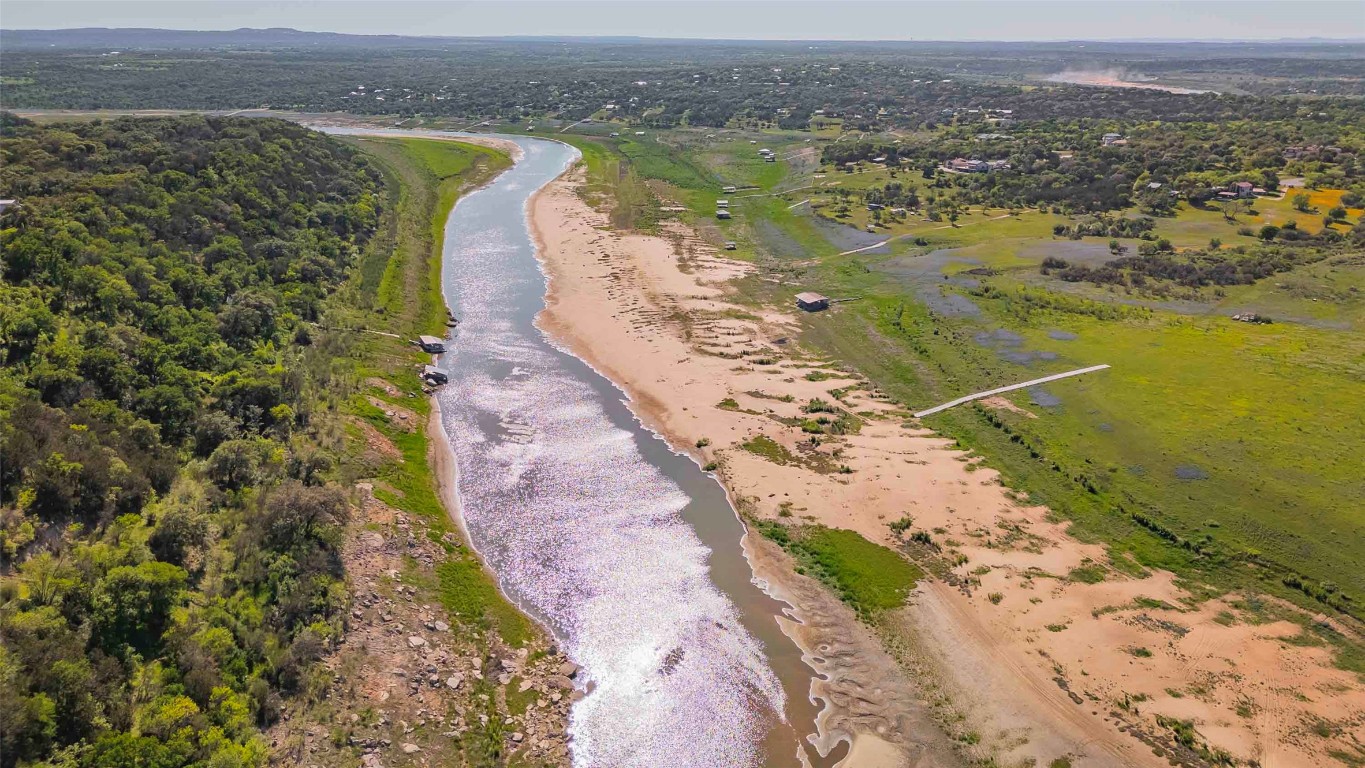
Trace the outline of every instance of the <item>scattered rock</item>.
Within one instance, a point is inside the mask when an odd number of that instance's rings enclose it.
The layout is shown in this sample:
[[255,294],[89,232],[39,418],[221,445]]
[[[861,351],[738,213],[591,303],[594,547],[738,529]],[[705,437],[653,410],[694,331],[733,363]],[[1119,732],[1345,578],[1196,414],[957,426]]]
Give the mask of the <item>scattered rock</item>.
[[559,675],[570,679],[575,678],[580,668],[574,662],[567,661],[560,665],[557,671]]
[[548,678],[546,682],[552,687],[568,690],[573,689],[573,682],[569,677],[561,675],[553,675]]
[[404,754],[413,754],[421,751],[421,747],[412,743],[403,743],[400,748]]
[[413,635],[408,638],[408,643],[410,647],[414,649],[424,647],[427,643],[425,639],[419,636]]

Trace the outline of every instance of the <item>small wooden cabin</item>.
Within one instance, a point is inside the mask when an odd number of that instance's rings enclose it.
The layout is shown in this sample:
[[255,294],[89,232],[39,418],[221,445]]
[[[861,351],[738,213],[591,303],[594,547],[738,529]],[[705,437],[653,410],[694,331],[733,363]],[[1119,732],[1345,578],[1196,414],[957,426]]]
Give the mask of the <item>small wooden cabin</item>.
[[797,306],[801,309],[810,312],[820,311],[828,308],[830,299],[823,295],[812,292],[803,292],[797,294],[795,298]]

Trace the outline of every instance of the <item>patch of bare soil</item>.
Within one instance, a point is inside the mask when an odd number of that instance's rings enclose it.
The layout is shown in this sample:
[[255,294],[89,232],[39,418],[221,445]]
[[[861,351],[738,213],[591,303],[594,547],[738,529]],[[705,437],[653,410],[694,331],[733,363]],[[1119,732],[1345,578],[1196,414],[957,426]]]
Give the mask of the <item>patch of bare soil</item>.
[[1006,398],[998,395],[979,400],[978,402],[985,407],[997,410],[1009,411],[1023,415],[1029,418],[1037,418],[1037,415],[1026,409],[1018,406]]
[[372,425],[360,419],[352,419],[352,423],[361,431],[369,459],[374,463],[381,463],[401,459],[401,451],[389,438]]
[[377,377],[370,377],[365,380],[366,386],[372,387],[381,390],[391,397],[397,397],[402,394],[400,390],[390,382],[384,379]]
[[270,765],[327,768],[358,766],[365,768],[480,765],[569,766],[566,726],[577,668],[544,640],[537,639],[520,648],[509,647],[495,632],[457,623],[443,608],[434,587],[434,569],[448,557],[444,546],[465,547],[457,533],[446,532],[442,542],[433,541],[423,520],[387,506],[373,496],[371,485],[358,484],[359,509],[347,529],[343,552],[350,605],[345,634],[313,670],[302,694],[288,700],[279,721],[267,732],[271,745]]
[[383,400],[374,396],[367,396],[368,402],[375,407],[380,409],[393,426],[406,432],[415,431],[420,423],[420,419],[413,411]]

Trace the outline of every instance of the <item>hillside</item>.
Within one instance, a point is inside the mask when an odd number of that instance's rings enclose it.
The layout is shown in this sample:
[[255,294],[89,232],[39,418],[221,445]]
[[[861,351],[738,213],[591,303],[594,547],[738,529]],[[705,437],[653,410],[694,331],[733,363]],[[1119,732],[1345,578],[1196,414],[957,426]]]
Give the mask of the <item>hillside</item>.
[[[407,156],[401,148],[368,150],[280,121],[189,117],[38,126],[6,116],[0,146],[0,190],[19,201],[0,222],[0,765],[55,760],[79,766],[162,765],[260,766],[327,745],[351,758],[435,739],[453,762],[498,760],[512,738],[497,672],[508,668],[542,689],[545,674],[524,661],[531,649],[553,667],[537,630],[506,603],[448,522],[426,463],[425,427],[410,418],[426,408],[414,371],[423,358],[396,338],[358,344],[353,328],[379,323],[406,334],[429,329],[440,299],[427,289],[432,226],[466,186],[497,173],[508,161],[493,150],[448,143]],[[392,665],[423,669],[438,657],[448,666],[439,689],[394,698],[374,716],[371,701],[354,701],[368,668],[390,680]],[[439,700],[464,738],[431,736],[399,723]],[[524,726],[543,749],[560,722],[552,710]],[[394,617],[423,635],[421,646],[391,636]],[[334,737],[314,743],[317,722]]]

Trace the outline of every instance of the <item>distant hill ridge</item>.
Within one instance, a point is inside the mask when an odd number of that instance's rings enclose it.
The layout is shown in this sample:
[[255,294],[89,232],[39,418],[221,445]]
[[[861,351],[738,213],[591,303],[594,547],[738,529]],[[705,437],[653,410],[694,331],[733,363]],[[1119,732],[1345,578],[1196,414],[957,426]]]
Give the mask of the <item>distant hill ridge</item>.
[[984,48],[1029,51],[1071,48],[1083,42],[1092,52],[1104,51],[1159,54],[1189,53],[1190,46],[1199,46],[1201,54],[1236,56],[1291,56],[1298,52],[1314,55],[1365,56],[1365,39],[1290,39],[1270,41],[1184,41],[1172,40],[1000,42],[980,41],[862,41],[688,40],[675,38],[552,36],[464,37],[452,36],[422,36],[304,31],[290,28],[242,28],[230,30],[187,30],[93,27],[64,29],[0,29],[0,47],[9,50],[67,49],[154,50],[217,48],[403,48],[416,49],[485,43],[525,42],[648,45],[680,43],[771,48],[798,47],[804,49],[813,44],[861,49],[886,48],[927,52],[980,50]]

